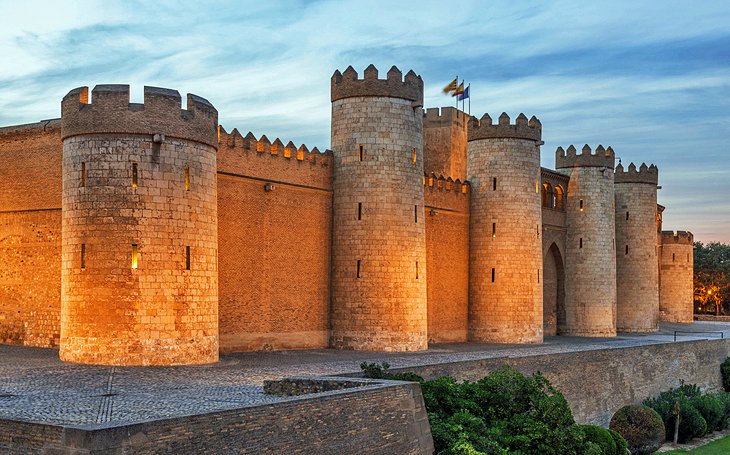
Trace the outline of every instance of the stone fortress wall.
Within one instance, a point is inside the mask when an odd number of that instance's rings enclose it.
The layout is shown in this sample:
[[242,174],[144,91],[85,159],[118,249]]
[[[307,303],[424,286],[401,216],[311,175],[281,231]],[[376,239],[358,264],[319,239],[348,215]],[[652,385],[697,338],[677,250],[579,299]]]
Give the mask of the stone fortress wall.
[[[486,113],[479,121],[454,108],[423,109],[423,80],[412,71],[404,75],[394,66],[382,80],[372,65],[360,77],[352,67],[332,77],[332,150],[324,150],[220,128],[214,107],[192,94],[184,111],[176,91],[146,88],[144,105],[129,103],[127,86],[98,86],[90,101],[85,90],[72,91],[63,102],[63,119],[0,129],[1,176],[6,184],[0,190],[0,246],[7,263],[0,275],[0,343],[60,347],[65,359],[103,363],[162,364],[215,361],[218,351],[323,348],[386,350],[425,349],[428,342],[540,342],[545,335],[613,336],[617,330],[651,331],[656,323],[632,319],[633,302],[662,302],[653,312],[666,320],[690,322],[692,309],[692,235],[659,236],[648,228],[657,214],[655,181],[631,181],[633,169],[614,168],[613,149],[557,150],[556,171],[540,168],[541,123],[536,118],[500,116],[496,125]],[[650,249],[655,248],[656,275],[641,266],[652,261]],[[132,163],[137,163],[138,188],[131,188]],[[138,269],[130,269],[133,244],[137,245]],[[640,176],[657,170],[654,166],[634,172]],[[191,270],[186,270],[189,245]],[[87,187],[79,187],[83,172]],[[116,357],[109,346],[120,347]]]
[[687,305],[687,301],[693,302],[693,234],[685,231],[661,231],[662,243],[661,248],[660,267],[661,277],[659,295],[660,299],[659,306],[661,318],[667,321],[684,323],[693,322],[693,305]]
[[626,171],[620,163],[614,174],[615,201],[617,283],[621,284],[617,288],[617,330],[623,332],[652,332],[658,330],[659,312],[659,269],[655,266],[657,262],[656,233],[658,169],[652,164],[649,168],[643,163],[638,170],[632,162]]
[[573,145],[564,150],[560,147],[556,152],[556,169],[569,175],[566,204],[565,295],[565,326],[560,332],[576,336],[616,336],[616,264],[614,238],[615,234],[614,205],[614,152],[611,147],[605,149],[599,145],[594,152],[586,144],[579,155]]
[[469,329],[470,339],[476,341],[508,343],[539,343],[543,341],[543,316],[542,260],[540,235],[542,226],[540,195],[540,164],[541,124],[534,116],[530,122],[522,113],[512,125],[509,116],[502,114],[496,126],[486,113],[479,121],[472,121],[470,125],[467,158],[467,174],[472,188],[470,212],[470,234]]
[[188,94],[187,110],[181,110],[181,96],[174,90],[144,87],[144,104],[130,104],[129,85],[99,85],[93,89],[90,103],[86,87],[73,90],[62,100],[62,180],[61,325],[60,355],[62,360],[99,364],[144,365],[210,363],[218,360],[218,308],[216,156],[217,143],[217,111],[204,99]]

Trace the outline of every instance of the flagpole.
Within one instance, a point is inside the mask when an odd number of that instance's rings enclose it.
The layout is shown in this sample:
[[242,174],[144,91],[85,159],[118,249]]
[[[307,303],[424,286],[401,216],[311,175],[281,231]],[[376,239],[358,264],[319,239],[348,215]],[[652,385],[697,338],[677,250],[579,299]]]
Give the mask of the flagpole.
[[[469,92],[469,117],[470,115],[470,111],[471,99],[471,95]],[[469,86],[470,88],[470,83]]]
[[[456,86],[454,94],[458,89],[459,84],[458,79],[458,74],[457,74],[455,79],[456,81]],[[457,108],[457,112],[458,110],[458,96],[457,98],[456,104]],[[457,114],[458,116],[458,113]]]

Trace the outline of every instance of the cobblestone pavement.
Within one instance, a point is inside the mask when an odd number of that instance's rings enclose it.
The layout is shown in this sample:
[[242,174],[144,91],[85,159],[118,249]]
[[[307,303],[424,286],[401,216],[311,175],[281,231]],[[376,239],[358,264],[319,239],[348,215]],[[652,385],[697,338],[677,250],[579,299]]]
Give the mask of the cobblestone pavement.
[[59,361],[56,350],[13,346],[0,346],[0,419],[7,419],[80,426],[127,423],[231,409],[280,401],[285,398],[270,396],[262,393],[263,380],[302,375],[332,375],[357,372],[361,362],[388,362],[394,368],[489,358],[512,357],[624,347],[673,342],[675,330],[690,332],[678,334],[677,341],[720,338],[720,331],[725,337],[730,336],[730,323],[696,322],[691,325],[663,324],[659,332],[651,334],[623,334],[615,338],[548,337],[541,345],[500,345],[476,343],[442,344],[432,345],[428,351],[417,353],[382,353],[324,350],[289,351],[223,354],[219,363],[211,365],[176,367],[109,367],[72,364]]

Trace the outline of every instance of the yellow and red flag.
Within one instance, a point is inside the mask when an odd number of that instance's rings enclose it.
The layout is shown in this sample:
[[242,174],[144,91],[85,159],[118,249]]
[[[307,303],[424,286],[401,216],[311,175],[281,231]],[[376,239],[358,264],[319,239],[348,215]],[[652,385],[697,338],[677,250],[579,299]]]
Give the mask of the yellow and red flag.
[[447,85],[443,90],[443,93],[447,94],[456,90],[457,88],[457,79],[455,79]]
[[461,95],[464,93],[464,82],[462,82],[462,83],[458,85],[458,89],[457,87],[452,95],[452,96],[456,96]]

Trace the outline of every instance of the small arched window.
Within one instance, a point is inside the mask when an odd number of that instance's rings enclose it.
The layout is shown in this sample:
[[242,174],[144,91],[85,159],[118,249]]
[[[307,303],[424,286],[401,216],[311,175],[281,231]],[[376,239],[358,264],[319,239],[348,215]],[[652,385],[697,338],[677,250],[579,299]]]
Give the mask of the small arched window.
[[558,210],[564,210],[564,191],[563,186],[559,185],[555,187],[554,192],[554,208]]
[[543,183],[542,188],[541,198],[543,207],[553,208],[554,197],[554,193],[553,188],[550,184],[546,182],[547,183]]

